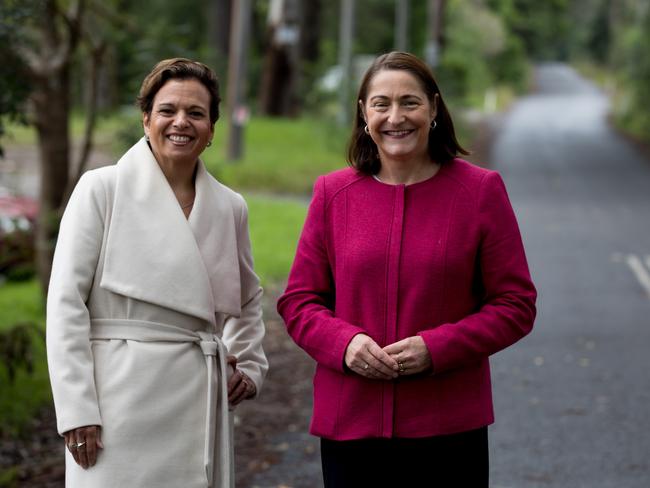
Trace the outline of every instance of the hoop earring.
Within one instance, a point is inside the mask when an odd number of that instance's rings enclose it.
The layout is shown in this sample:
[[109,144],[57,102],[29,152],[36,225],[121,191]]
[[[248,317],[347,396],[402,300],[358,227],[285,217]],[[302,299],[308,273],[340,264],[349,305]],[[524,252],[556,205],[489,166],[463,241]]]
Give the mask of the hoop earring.
[[149,142],[150,140],[149,135],[145,134],[144,139],[145,137],[146,142]]
[[206,147],[210,147],[212,145],[212,141],[208,141],[206,145]]
[[366,126],[365,124],[364,131],[367,135],[370,135],[370,132],[367,124]]
[[430,130],[434,130],[436,128],[437,124],[435,119],[434,119],[430,127]]

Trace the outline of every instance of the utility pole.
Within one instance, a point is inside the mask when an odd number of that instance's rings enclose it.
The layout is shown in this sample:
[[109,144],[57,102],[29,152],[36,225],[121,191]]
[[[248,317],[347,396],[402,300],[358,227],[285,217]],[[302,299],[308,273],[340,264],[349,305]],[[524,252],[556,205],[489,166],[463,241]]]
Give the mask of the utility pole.
[[245,93],[247,73],[247,65],[246,60],[248,48],[249,29],[251,16],[251,0],[238,0],[233,2],[230,37],[228,80],[228,90],[227,105],[229,125],[226,158],[231,161],[241,160],[243,153],[243,138],[244,126],[248,118],[248,109],[245,103]]
[[339,65],[341,69],[341,84],[339,94],[339,100],[340,106],[338,120],[340,126],[349,124],[349,95],[352,76],[352,43],[354,23],[354,14],[355,0],[341,0],[340,5],[339,46]]
[[408,50],[408,26],[410,14],[410,0],[396,0],[395,5],[395,46],[396,50],[404,52]]
[[425,49],[425,60],[432,70],[435,70],[439,64],[442,43],[442,39],[444,16],[445,0],[428,0],[427,7],[427,41]]

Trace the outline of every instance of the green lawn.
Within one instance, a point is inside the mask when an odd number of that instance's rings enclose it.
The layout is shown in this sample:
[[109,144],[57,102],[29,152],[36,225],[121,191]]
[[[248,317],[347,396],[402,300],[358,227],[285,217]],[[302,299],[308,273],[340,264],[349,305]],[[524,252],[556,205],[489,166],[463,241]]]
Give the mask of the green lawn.
[[249,207],[249,224],[256,271],[265,285],[281,282],[286,278],[293,260],[296,245],[306,214],[306,202],[244,194]]
[[245,144],[243,160],[235,162],[226,162],[225,149],[228,128],[225,121],[219,120],[215,127],[214,144],[205,151],[202,157],[211,172],[221,181],[234,188],[280,193],[309,194],[317,176],[346,166],[345,153],[348,131],[333,124],[314,119],[285,119],[253,118],[245,128],[244,135]]
[[0,309],[2,312],[0,315],[0,332],[7,329],[15,324],[19,322],[31,322],[42,325],[43,323],[44,305],[41,299],[40,288],[35,280],[12,283],[10,282],[0,286]]

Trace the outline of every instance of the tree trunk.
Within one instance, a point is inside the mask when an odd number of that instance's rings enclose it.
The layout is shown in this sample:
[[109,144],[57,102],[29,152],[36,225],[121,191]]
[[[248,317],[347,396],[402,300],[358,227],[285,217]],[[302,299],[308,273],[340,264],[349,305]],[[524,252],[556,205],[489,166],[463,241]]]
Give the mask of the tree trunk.
[[37,33],[38,42],[31,46],[23,45],[17,48],[28,66],[33,90],[30,98],[33,105],[32,120],[36,128],[39,148],[40,178],[39,213],[36,229],[35,241],[37,270],[43,293],[47,295],[53,255],[61,214],[66,202],[66,190],[69,178],[70,158],[69,111],[70,103],[70,71],[71,61],[80,39],[85,0],[68,1],[68,9],[64,12],[56,0],[45,0],[43,7],[43,13]]
[[208,21],[208,40],[212,53],[209,60],[213,65],[213,67],[220,78],[225,80],[225,76],[227,72],[228,58],[230,47],[230,23],[232,12],[232,0],[211,0],[209,4]]
[[97,45],[91,46],[88,72],[84,78],[85,84],[85,107],[86,117],[84,133],[80,149],[79,156],[74,166],[72,171],[68,168],[69,177],[64,195],[64,203],[66,203],[74,188],[82,175],[85,171],[93,146],[93,137],[97,120],[99,86],[102,69],[102,63],[107,45],[105,42],[101,42]]
[[444,46],[444,21],[446,2],[445,0],[428,0],[427,7],[428,11],[427,14],[428,20],[427,24],[428,30],[427,43],[425,49],[425,57],[428,65],[435,71],[439,64],[441,56],[441,52]]
[[263,114],[273,116],[284,116],[290,114],[292,105],[293,83],[294,77],[293,68],[288,54],[284,48],[274,45],[270,45],[266,51],[263,70],[262,85],[260,92],[260,109]]
[[353,66],[352,57],[355,21],[355,0],[344,0],[340,2],[339,21],[339,32],[338,63],[341,69],[342,74],[339,92],[339,101],[338,124],[341,126],[347,126],[351,119],[350,108],[354,106],[350,103],[351,84],[353,77]]
[[307,7],[303,4],[300,13],[300,27],[299,52],[301,61],[306,61],[312,63],[317,61],[319,57],[320,42],[321,34],[321,20],[322,4],[321,0],[312,0]]
[[278,1],[274,0],[270,7],[271,12],[268,28],[268,46],[266,51],[261,82],[259,104],[261,113],[273,116],[287,116],[296,114],[298,107],[298,102],[295,95],[298,73],[298,38],[299,6],[297,1],[293,0]]
[[410,11],[410,7],[409,0],[397,0],[395,3],[395,36],[394,45],[396,50],[401,51],[408,51],[408,30]]
[[62,208],[65,204],[65,191],[68,183],[70,154],[69,137],[69,63],[64,63],[58,70],[36,80],[35,84],[36,88],[32,98],[34,105],[34,115],[39,144],[40,158],[40,203],[39,216],[36,231],[36,257],[39,280],[46,295],[48,287],[52,260]]
[[212,5],[212,17],[211,24],[214,28],[211,33],[212,43],[215,47],[219,55],[227,56],[229,52],[230,27],[231,11],[232,8],[231,3],[232,0],[213,0]]

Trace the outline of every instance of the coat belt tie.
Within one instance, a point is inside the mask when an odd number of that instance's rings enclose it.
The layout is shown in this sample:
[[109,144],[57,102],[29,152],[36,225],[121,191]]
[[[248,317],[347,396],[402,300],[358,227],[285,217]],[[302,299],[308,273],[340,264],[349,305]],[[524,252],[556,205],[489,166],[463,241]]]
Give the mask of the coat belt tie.
[[[91,339],[112,339],[131,340],[143,342],[191,342],[199,346],[205,358],[207,369],[207,392],[204,455],[204,464],[208,487],[228,488],[234,486],[234,461],[231,451],[233,445],[228,399],[226,359],[228,350],[219,337],[212,333],[201,331],[194,331],[171,325],[137,320],[121,319],[91,319]],[[214,460],[215,442],[217,436],[219,444],[219,463],[216,467],[219,477],[219,484],[216,485]],[[220,419],[217,420],[217,409],[220,413]],[[220,386],[218,391],[215,382]]]

